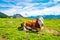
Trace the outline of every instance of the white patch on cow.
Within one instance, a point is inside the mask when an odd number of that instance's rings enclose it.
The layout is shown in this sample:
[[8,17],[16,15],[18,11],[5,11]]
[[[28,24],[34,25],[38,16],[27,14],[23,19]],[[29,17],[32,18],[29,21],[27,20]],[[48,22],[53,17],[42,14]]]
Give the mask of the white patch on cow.
[[26,31],[30,31],[28,30],[24,27],[22,28]]
[[28,29],[33,29],[31,27],[27,26]]
[[33,29],[32,29],[32,31],[37,31]]
[[25,28],[25,26],[26,26],[25,23],[23,29],[26,31],[30,31]]

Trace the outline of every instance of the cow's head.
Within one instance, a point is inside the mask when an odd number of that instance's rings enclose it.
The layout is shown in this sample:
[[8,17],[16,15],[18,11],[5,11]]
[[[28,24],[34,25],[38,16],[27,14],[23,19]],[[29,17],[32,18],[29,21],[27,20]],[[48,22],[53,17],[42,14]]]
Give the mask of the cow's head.
[[39,17],[38,19],[38,23],[40,26],[41,30],[43,30],[44,21],[43,23],[44,20],[43,17]]
[[43,19],[44,21],[43,17],[39,17],[38,19],[38,23],[41,24],[43,24]]

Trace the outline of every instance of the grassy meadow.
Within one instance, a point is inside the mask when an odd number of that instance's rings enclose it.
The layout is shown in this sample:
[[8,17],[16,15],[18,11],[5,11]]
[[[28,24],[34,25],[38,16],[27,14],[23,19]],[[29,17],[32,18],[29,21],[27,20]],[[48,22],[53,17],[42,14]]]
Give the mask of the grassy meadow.
[[[24,21],[28,19],[26,18],[0,18],[0,40],[60,40],[60,36],[54,36],[53,34],[45,32],[46,31],[41,31],[39,32],[40,34],[39,36],[37,33],[31,32],[27,32],[23,30],[18,30],[18,27],[20,27],[20,24]],[[45,27],[50,28],[56,30],[60,32],[60,19],[45,19],[44,22]],[[44,34],[44,36],[41,35],[42,34]]]

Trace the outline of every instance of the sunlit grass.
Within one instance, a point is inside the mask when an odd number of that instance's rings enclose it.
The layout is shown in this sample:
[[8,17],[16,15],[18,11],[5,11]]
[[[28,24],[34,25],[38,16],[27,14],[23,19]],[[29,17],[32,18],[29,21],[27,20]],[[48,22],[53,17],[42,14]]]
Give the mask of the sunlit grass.
[[[46,31],[42,31],[38,32],[41,34],[37,35],[39,34],[32,32],[27,32],[23,30],[19,31],[18,28],[19,26],[20,28],[20,24],[24,21],[28,19],[24,18],[15,18],[17,19],[13,18],[0,18],[0,37],[2,37],[2,35],[6,36],[7,38],[7,40],[60,40],[60,36],[54,36],[53,34],[45,32]],[[60,19],[46,19],[44,20],[45,26],[46,27],[57,30],[58,31],[60,31]],[[43,33],[44,35],[45,36],[42,35]]]

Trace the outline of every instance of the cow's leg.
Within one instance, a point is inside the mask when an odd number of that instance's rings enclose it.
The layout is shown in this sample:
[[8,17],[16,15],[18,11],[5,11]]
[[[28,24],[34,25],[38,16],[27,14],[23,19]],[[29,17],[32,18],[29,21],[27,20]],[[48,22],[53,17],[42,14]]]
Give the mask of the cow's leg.
[[39,31],[35,24],[33,24],[33,31],[39,32],[37,31]]
[[23,30],[28,31],[30,31],[25,27],[27,27],[26,24],[23,24]]
[[34,29],[32,29],[32,31],[37,31]]
[[22,28],[26,31],[30,31],[24,27]]
[[39,28],[34,27],[34,31],[35,29],[37,33],[39,30],[37,29]]

